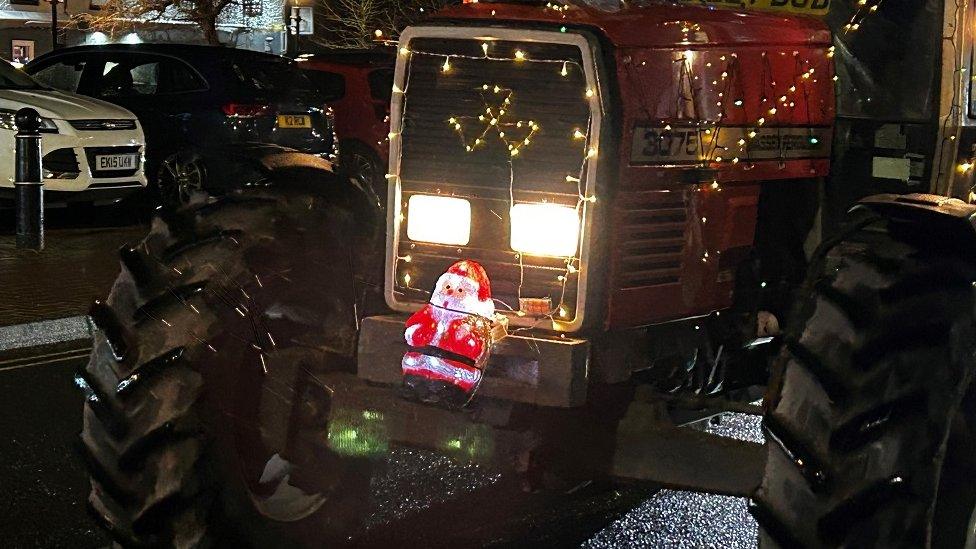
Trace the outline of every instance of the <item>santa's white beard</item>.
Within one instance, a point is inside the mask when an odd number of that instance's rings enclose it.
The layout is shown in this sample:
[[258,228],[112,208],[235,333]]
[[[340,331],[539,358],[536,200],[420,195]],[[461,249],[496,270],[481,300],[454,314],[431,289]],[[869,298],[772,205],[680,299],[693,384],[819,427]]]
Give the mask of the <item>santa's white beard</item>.
[[456,293],[450,295],[440,292],[432,297],[431,302],[442,308],[449,309],[460,312],[473,314],[477,314],[480,307],[480,303],[475,296],[470,296],[466,295],[459,299]]

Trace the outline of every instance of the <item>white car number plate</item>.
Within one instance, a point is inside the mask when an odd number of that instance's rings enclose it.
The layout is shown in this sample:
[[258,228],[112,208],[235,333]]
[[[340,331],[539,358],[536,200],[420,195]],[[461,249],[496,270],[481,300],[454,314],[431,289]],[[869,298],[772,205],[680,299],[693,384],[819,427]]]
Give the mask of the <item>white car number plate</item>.
[[117,170],[132,170],[137,168],[138,155],[134,154],[112,154],[108,155],[95,155],[96,169],[100,171]]

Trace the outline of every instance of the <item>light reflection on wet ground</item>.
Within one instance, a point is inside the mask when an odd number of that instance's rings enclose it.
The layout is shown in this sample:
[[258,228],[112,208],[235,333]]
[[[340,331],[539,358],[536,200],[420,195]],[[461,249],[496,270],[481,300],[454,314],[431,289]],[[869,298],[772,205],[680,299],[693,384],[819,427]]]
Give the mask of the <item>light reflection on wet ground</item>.
[[[748,500],[744,498],[670,490],[662,490],[598,533],[582,545],[589,549],[628,547],[653,548],[664,547],[699,548],[703,547],[730,548],[756,547],[758,531],[756,523],[747,510]],[[722,436],[761,443],[763,439],[760,427],[761,417],[741,414],[725,414],[719,425],[709,425],[706,430]]]
[[747,500],[743,498],[667,490],[663,490],[584,543],[583,547],[595,549],[625,547],[738,548],[757,547],[757,527],[747,510]]
[[[756,546],[757,526],[747,510],[748,501],[744,498],[661,489],[648,498],[646,494],[653,490],[621,486],[615,491],[596,491],[587,495],[571,495],[555,499],[536,499],[537,509],[527,502],[535,497],[524,493],[525,502],[506,501],[498,503],[510,508],[500,519],[490,519],[493,510],[480,509],[462,515],[485,522],[480,526],[457,530],[457,540],[476,545],[507,545],[529,540],[551,546],[579,546],[595,549],[622,547],[703,547],[744,548]],[[374,509],[366,527],[382,529],[384,524],[415,516],[421,510],[447,503],[484,488],[505,483],[503,477],[484,467],[458,463],[434,452],[405,448],[391,449],[384,474],[374,479],[371,486]],[[761,443],[760,417],[741,414],[725,414],[719,423],[709,423],[704,430],[722,436]],[[596,534],[587,534],[582,524],[588,524],[599,530]],[[406,531],[407,538],[418,532]]]
[[435,452],[406,448],[395,448],[386,460],[386,470],[384,475],[373,479],[371,484],[372,500],[376,510],[366,521],[367,528],[401,518],[418,510],[451,500],[459,496],[496,483],[502,476],[476,464],[461,464]]

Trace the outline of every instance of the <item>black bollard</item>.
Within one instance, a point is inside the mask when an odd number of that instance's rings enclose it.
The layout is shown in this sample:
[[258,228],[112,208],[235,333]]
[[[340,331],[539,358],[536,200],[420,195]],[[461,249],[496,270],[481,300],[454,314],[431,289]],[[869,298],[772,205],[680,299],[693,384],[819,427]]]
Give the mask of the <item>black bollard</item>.
[[15,121],[18,130],[15,136],[16,148],[15,177],[16,244],[18,248],[26,248],[40,251],[44,248],[43,225],[44,210],[43,205],[43,191],[40,124],[41,118],[37,111],[31,108],[22,108],[16,112]]

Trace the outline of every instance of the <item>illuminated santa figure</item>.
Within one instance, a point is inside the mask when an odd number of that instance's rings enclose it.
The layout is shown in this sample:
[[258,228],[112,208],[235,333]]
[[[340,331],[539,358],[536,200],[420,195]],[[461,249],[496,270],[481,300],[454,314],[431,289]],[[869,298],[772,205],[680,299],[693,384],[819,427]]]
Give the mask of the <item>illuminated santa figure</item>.
[[405,339],[411,350],[404,355],[402,362],[404,385],[410,396],[429,402],[441,402],[457,406],[463,405],[480,382],[483,369],[488,357],[492,341],[491,328],[495,310],[488,278],[482,266],[474,261],[464,260],[452,265],[438,280],[428,304],[411,316],[406,322]]

